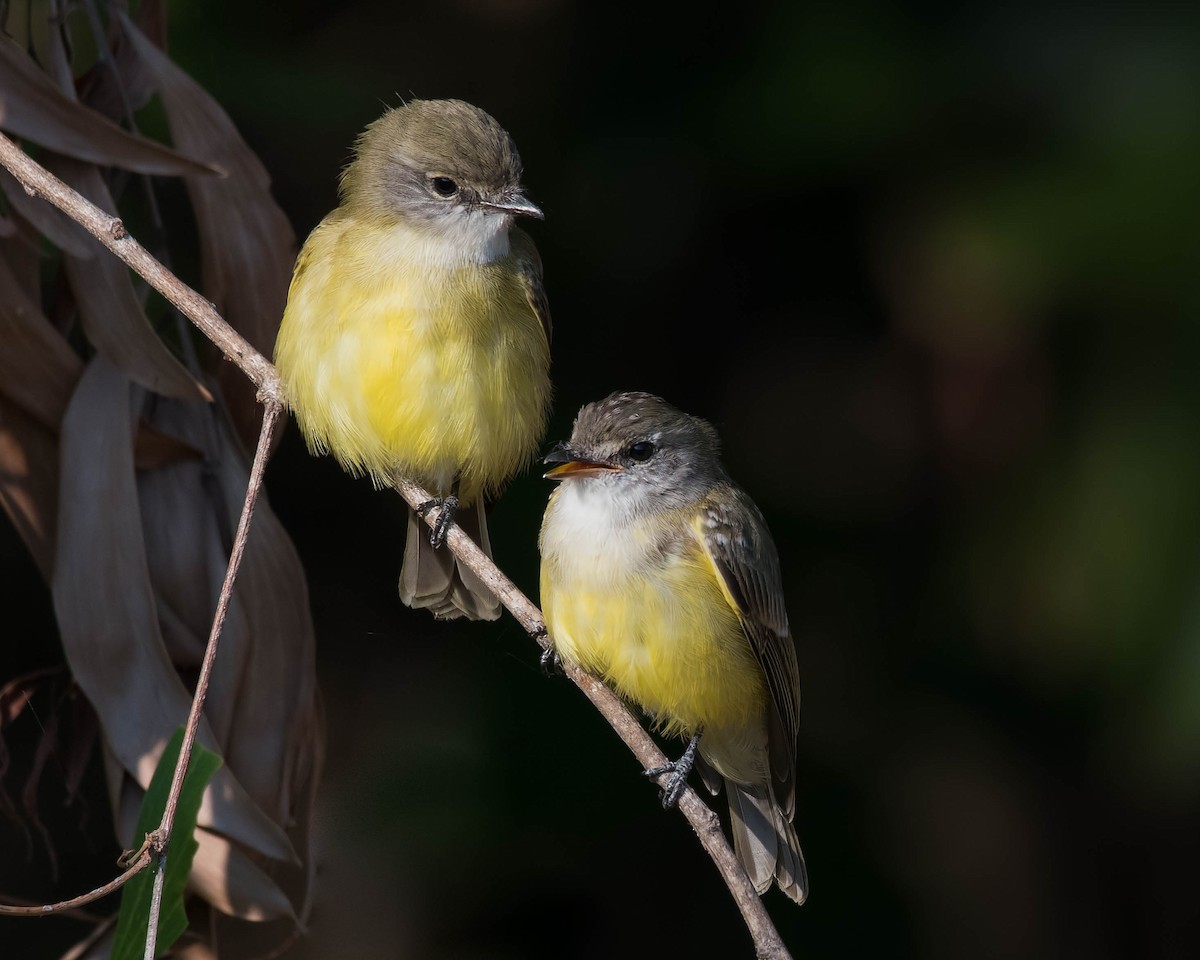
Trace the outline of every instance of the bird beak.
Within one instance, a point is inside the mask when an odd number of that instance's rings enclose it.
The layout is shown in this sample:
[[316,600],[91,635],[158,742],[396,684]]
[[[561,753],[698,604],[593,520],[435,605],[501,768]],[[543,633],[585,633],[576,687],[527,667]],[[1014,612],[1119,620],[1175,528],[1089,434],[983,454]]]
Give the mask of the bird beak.
[[562,480],[575,477],[589,477],[618,472],[621,468],[609,463],[588,459],[579,453],[564,447],[558,447],[543,458],[543,464],[559,464],[543,475],[545,479]]
[[531,202],[522,193],[513,193],[496,202],[489,202],[485,201],[482,205],[486,208],[516,216],[525,216],[537,219],[544,219],[544,215],[541,209]]

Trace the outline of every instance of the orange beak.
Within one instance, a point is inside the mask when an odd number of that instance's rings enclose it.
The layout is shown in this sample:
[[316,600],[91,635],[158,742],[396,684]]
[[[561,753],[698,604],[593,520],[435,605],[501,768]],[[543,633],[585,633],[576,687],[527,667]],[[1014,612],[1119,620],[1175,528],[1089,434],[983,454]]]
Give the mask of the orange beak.
[[564,448],[554,449],[544,457],[543,464],[558,464],[543,475],[545,479],[562,480],[574,477],[588,477],[621,471],[620,467],[609,463],[586,459],[577,452]]

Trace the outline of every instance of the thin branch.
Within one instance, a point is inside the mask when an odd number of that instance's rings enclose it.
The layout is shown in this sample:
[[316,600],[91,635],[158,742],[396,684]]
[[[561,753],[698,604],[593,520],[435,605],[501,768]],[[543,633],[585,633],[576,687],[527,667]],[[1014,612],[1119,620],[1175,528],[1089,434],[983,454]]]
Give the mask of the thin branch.
[[[90,926],[94,926],[103,922],[107,917],[79,907],[53,911],[57,916],[77,920]],[[0,904],[11,906],[26,907],[34,907],[41,914],[45,913],[44,909],[45,905],[39,904],[35,901],[17,897],[7,894],[0,894]]]
[[222,632],[246,545],[254,510],[260,494],[267,461],[269,457],[282,408],[275,399],[264,400],[263,420],[243,506],[225,577],[218,600],[206,648],[162,819],[158,828],[157,859],[151,898],[145,954],[145,960],[154,960],[168,850],[180,794],[195,742]]
[[15,916],[46,916],[65,912],[99,899],[119,889],[129,880],[148,866],[153,858],[148,848],[140,855],[126,871],[106,884],[79,896],[55,903],[32,906],[18,906],[0,903],[0,915]]
[[[126,233],[121,221],[96,207],[24,154],[12,141],[0,134],[0,161],[32,195],[42,196],[85,227],[180,310],[258,386],[260,399],[267,405],[263,436],[279,411],[284,396],[275,368],[221,318],[211,304],[172,274]],[[679,807],[714,862],[744,918],[758,957],[764,960],[792,960],[766,910],[724,836],[718,818],[693,790],[687,789],[680,799]],[[456,525],[451,527],[446,543],[456,556],[490,587],[523,627],[545,648],[549,644],[541,612]],[[663,764],[666,758],[626,706],[601,682],[571,665],[563,665],[568,677],[579,687],[635,755],[645,769]],[[432,498],[417,483],[399,480],[395,488],[413,508]],[[254,467],[266,456],[261,436]],[[425,522],[435,523],[439,510],[429,510]]]

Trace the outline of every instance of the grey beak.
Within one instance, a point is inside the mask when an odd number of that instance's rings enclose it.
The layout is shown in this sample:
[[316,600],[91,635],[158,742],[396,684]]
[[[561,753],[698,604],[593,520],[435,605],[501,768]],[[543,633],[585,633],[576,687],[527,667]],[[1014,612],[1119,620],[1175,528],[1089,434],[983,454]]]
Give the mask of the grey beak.
[[576,460],[584,459],[581,455],[569,448],[565,442],[560,442],[542,458],[542,464],[557,464],[564,463]]
[[489,209],[507,213],[516,216],[526,216],[538,219],[544,219],[544,215],[541,209],[527,199],[523,194],[517,193],[508,196],[497,202],[484,202],[483,206]]

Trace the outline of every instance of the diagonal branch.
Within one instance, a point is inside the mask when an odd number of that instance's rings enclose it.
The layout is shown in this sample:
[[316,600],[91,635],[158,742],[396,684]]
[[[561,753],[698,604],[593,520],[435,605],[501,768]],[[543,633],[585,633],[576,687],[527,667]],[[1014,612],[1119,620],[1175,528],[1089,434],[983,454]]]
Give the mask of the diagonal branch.
[[[172,274],[127,233],[121,220],[102,211],[29,158],[14,142],[0,134],[0,164],[7,168],[31,195],[43,197],[81,224],[180,310],[254,382],[267,409],[255,463],[261,481],[260,459],[265,463],[268,440],[285,397],[274,366],[222,319],[210,303]],[[688,820],[733,896],[754,942],[756,955],[765,960],[790,960],[790,956],[761,901],[726,840],[717,817],[690,787],[682,794],[678,807]],[[446,545],[490,587],[523,627],[545,648],[549,644],[541,612],[457,526],[451,526]],[[627,707],[603,683],[570,665],[564,665],[568,677],[580,688],[646,769],[665,763],[665,757]],[[412,481],[398,481],[395,488],[413,508],[431,499],[429,494]],[[190,754],[191,741],[185,738],[171,794],[177,800],[183,769]],[[255,485],[253,474],[239,533],[241,538]],[[213,647],[221,625],[215,620],[209,647]],[[430,509],[425,522],[434,523],[440,511]],[[232,557],[230,573],[236,576]]]

